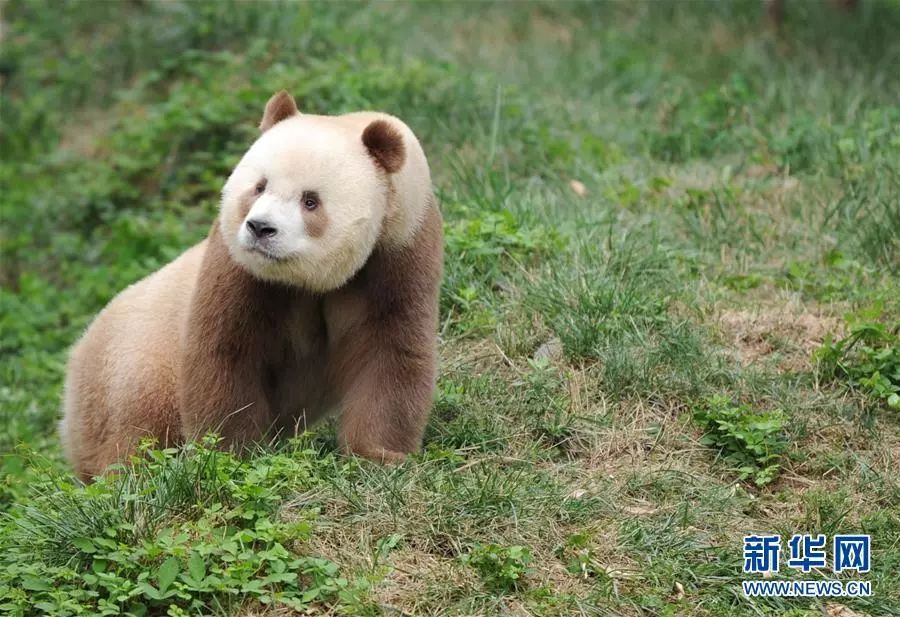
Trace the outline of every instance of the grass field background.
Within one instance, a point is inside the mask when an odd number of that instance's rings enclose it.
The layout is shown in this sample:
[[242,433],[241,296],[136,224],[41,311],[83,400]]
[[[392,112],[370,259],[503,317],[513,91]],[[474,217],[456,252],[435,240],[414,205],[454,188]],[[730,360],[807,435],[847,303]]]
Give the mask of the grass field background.
[[[765,22],[760,2],[420,3],[135,2],[2,2],[0,137],[0,353],[0,612],[16,615],[283,615],[291,613],[373,615],[774,615],[847,617],[900,615],[900,281],[900,4],[865,0],[850,14],[823,3],[791,2],[778,32]],[[205,237],[226,175],[251,142],[267,97],[285,87],[302,110],[323,114],[375,108],[400,116],[416,131],[429,157],[446,224],[446,272],[441,295],[441,377],[424,449],[399,468],[385,468],[337,455],[330,425],[239,460],[204,443],[180,452],[148,452],[132,469],[84,488],[69,475],[55,435],[66,351],[107,300]],[[749,533],[871,533],[873,597],[849,600],[745,600],[741,595],[742,535]],[[830,569],[805,575],[783,569],[778,578],[835,578]]]

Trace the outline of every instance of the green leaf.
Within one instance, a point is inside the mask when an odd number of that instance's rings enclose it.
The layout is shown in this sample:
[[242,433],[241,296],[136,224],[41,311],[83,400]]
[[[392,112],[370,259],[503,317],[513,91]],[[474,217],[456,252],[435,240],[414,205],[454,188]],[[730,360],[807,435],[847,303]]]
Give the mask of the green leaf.
[[50,591],[54,588],[44,579],[39,577],[28,575],[22,577],[22,588],[26,590],[35,591]]
[[136,590],[138,591],[147,597],[156,600],[162,599],[162,596],[158,590],[148,583],[144,582],[139,584]]
[[87,553],[94,553],[98,550],[90,538],[79,537],[72,540],[72,544],[81,551]]
[[263,590],[266,582],[260,579],[256,579],[243,584],[241,588],[241,593],[259,593]]
[[205,578],[206,574],[206,565],[204,559],[199,553],[193,552],[188,561],[188,569],[191,577],[199,581]]
[[176,578],[180,569],[180,565],[178,559],[174,557],[169,557],[159,568],[157,572],[157,580],[160,592],[165,593],[166,591]]

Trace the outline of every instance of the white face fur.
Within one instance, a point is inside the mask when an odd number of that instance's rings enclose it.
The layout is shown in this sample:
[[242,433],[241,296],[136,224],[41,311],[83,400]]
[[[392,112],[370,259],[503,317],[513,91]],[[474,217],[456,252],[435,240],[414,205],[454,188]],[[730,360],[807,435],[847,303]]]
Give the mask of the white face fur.
[[388,184],[369,155],[357,127],[349,126],[335,118],[303,114],[292,116],[274,125],[261,135],[234,169],[223,190],[220,218],[220,229],[232,258],[256,277],[322,292],[342,287],[365,263],[378,240],[387,205]]

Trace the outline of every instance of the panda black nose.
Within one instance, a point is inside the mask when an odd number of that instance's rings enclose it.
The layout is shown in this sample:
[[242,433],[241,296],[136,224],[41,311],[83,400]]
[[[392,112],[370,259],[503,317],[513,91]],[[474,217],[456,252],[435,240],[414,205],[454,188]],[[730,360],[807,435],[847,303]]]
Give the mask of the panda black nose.
[[273,226],[269,221],[259,220],[247,219],[246,224],[253,235],[258,239],[272,237],[277,233],[277,228]]

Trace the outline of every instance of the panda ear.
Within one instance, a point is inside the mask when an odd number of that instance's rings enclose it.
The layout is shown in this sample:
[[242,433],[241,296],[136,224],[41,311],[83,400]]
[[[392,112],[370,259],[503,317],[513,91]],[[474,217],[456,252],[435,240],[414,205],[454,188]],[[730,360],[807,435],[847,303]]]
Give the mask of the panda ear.
[[401,168],[405,160],[405,148],[402,133],[387,120],[380,119],[372,122],[363,130],[362,139],[363,143],[377,164],[388,173],[395,173]]
[[259,126],[261,132],[265,132],[277,123],[290,117],[300,114],[293,98],[286,90],[281,90],[270,98],[266,105],[263,117]]

